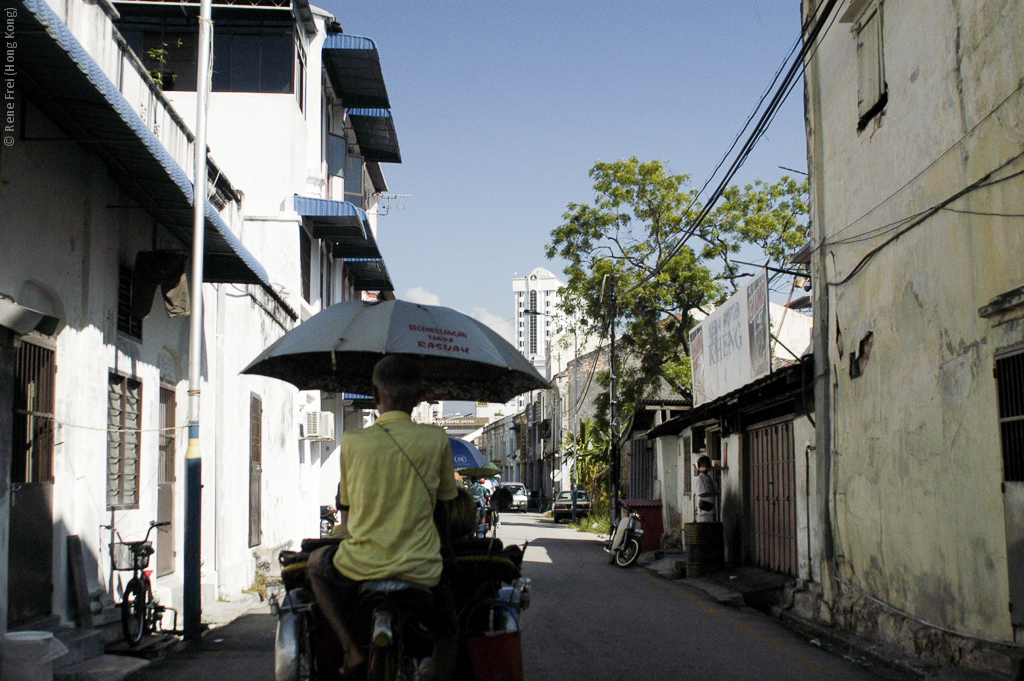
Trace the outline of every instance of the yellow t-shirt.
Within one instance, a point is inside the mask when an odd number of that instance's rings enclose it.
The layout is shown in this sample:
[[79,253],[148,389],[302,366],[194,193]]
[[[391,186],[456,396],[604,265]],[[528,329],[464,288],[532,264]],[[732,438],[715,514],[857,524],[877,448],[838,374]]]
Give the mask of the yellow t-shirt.
[[441,427],[413,423],[408,413],[397,411],[383,413],[376,423],[368,429],[345,431],[341,446],[341,482],[339,497],[341,504],[348,507],[348,529],[352,537],[341,542],[334,558],[334,565],[344,576],[357,580],[397,578],[424,586],[436,586],[441,575],[440,539],[433,521],[433,512],[437,499],[450,500],[456,497],[453,459],[447,434]]

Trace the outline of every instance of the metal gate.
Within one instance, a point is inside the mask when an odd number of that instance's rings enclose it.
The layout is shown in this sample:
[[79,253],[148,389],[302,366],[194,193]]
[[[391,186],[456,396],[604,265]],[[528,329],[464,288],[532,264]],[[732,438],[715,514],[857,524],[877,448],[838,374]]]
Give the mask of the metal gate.
[[758,424],[743,433],[750,529],[750,560],[755,566],[792,575],[797,575],[797,521],[795,460],[792,418]]
[[9,521],[10,525],[10,542],[7,568],[8,610],[8,625],[20,624],[51,614],[52,608],[53,572],[52,560],[53,546],[52,495],[53,480],[55,355],[52,350],[23,342],[16,352],[14,418],[13,427]]

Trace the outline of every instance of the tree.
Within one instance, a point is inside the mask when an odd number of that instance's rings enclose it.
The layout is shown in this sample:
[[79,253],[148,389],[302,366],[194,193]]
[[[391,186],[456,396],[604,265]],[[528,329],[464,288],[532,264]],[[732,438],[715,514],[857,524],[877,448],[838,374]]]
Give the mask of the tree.
[[[560,307],[586,333],[608,337],[609,304],[614,297],[618,347],[617,380],[623,419],[628,418],[633,408],[665,383],[682,396],[689,394],[690,372],[688,334],[694,323],[690,312],[722,303],[743,274],[731,257],[747,244],[756,246],[772,260],[779,262],[806,241],[806,185],[784,177],[776,184],[755,183],[744,188],[730,187],[723,195],[723,202],[698,225],[694,223],[701,210],[696,190],[685,190],[689,175],[667,174],[660,161],[641,162],[636,157],[611,163],[598,162],[590,171],[595,193],[594,205],[569,203],[561,225],[552,231],[546,257],[566,259],[567,284],[562,293]],[[598,428],[607,428],[607,397],[599,405]],[[607,389],[608,374],[598,378]]]
[[607,453],[607,441],[603,434],[590,419],[583,419],[578,423],[578,433],[567,433],[564,438],[563,447],[566,462],[571,462],[574,468],[574,478],[577,486],[586,490],[592,499],[598,499],[598,476],[608,464]]

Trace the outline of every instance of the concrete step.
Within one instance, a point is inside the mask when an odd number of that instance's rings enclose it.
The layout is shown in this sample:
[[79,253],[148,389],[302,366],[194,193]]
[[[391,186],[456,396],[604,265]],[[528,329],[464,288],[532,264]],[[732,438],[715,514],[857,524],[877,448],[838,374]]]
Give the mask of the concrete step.
[[74,664],[104,654],[104,639],[101,633],[93,629],[77,629],[59,628],[54,633],[55,637],[68,648],[68,653],[54,661],[54,668]]
[[99,655],[72,664],[54,668],[54,681],[121,681],[130,675],[149,665],[149,661],[145,659],[115,655]]

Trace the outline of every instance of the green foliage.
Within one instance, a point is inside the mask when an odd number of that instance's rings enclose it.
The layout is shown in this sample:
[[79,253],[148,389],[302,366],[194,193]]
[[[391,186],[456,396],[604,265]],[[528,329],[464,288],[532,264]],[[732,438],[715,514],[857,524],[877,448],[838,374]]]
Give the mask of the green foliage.
[[158,86],[162,89],[172,85],[177,78],[177,74],[165,72],[166,66],[170,59],[171,53],[169,48],[175,48],[180,49],[184,43],[180,38],[172,43],[164,42],[158,47],[147,49],[145,53],[147,61],[157,64],[155,68],[150,69],[149,73]]
[[609,456],[606,433],[602,433],[590,419],[582,419],[578,426],[578,433],[567,433],[564,438],[563,449],[565,461],[574,465],[573,477],[579,487],[587,491],[592,500],[599,497],[599,475],[609,464]]
[[[625,423],[636,406],[666,385],[678,394],[687,395],[691,381],[688,334],[695,322],[690,312],[720,304],[737,286],[739,269],[731,257],[746,245],[756,246],[773,261],[782,262],[806,241],[807,185],[784,176],[776,185],[758,181],[743,188],[731,187],[698,229],[693,224],[701,209],[695,189],[686,189],[690,176],[667,173],[661,161],[641,162],[635,157],[610,163],[598,162],[590,171],[595,193],[594,205],[570,203],[560,225],[552,231],[546,257],[565,259],[567,284],[562,292],[560,305],[568,317],[578,319],[583,333],[609,337],[610,301],[615,300],[617,355],[617,390],[620,407],[618,423]],[[598,399],[598,417],[594,426],[608,434],[608,395]],[[597,379],[606,390],[610,379],[606,372]]]

